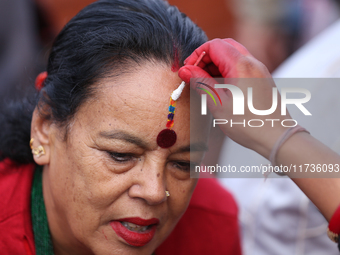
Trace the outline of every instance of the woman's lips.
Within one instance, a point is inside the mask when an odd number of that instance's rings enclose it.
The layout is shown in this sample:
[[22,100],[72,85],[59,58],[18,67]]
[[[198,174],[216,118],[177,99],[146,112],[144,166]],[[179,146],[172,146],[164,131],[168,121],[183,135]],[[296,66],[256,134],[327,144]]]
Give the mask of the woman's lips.
[[[122,238],[129,244],[133,246],[140,247],[145,245],[151,241],[154,236],[156,229],[157,225],[159,224],[159,220],[155,218],[149,219],[147,220],[139,218],[123,218],[125,219],[120,219],[110,222],[111,226],[118,236]],[[131,224],[128,223],[133,223]]]

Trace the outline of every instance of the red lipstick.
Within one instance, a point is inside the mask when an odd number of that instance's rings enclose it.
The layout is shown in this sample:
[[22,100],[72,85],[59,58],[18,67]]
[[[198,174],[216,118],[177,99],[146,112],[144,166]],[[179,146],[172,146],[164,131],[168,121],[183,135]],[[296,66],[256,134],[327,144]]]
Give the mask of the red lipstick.
[[[159,225],[159,220],[155,218],[144,220],[146,219],[136,218],[123,218],[125,219],[120,219],[110,222],[110,224],[113,229],[116,233],[116,234],[122,238],[129,244],[133,246],[140,247],[145,245],[151,241],[154,236],[158,223]],[[139,232],[128,229],[127,227],[122,224],[122,222],[132,223],[133,224],[141,226],[148,226],[148,227],[145,231]]]

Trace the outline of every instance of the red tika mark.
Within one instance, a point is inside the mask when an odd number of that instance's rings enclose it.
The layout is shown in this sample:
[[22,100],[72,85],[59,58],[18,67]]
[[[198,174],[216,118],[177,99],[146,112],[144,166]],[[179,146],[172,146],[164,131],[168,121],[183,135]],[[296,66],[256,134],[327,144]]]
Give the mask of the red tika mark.
[[180,68],[179,63],[178,49],[177,49],[174,44],[174,59],[171,69],[173,72],[177,72],[179,69]]
[[174,145],[177,139],[177,137],[176,133],[172,130],[168,129],[164,129],[158,134],[157,139],[157,144],[162,148],[168,148]]

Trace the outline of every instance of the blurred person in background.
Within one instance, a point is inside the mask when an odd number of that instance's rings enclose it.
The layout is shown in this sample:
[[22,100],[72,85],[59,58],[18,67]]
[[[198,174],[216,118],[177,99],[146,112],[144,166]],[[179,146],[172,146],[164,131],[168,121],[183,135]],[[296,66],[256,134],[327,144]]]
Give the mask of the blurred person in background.
[[[219,179],[236,197],[240,208],[240,213],[239,217],[242,230],[243,251],[245,255],[258,255],[271,254],[282,255],[291,254],[300,255],[339,254],[337,247],[328,238],[326,233],[328,223],[315,206],[290,179],[284,178],[268,178],[265,182],[262,178],[226,179]],[[313,10],[312,6],[322,6],[326,8],[317,9],[313,12],[304,14],[310,21],[310,28],[301,31],[300,41],[308,41],[308,37],[301,35],[317,35],[285,61],[272,75],[277,78],[340,78],[340,52],[338,44],[340,37],[340,20],[334,21],[334,17],[339,11],[336,7],[339,1],[330,3],[326,1],[304,1],[309,7],[304,10]],[[306,89],[310,90],[317,103],[309,104],[309,108],[313,115],[312,119],[302,119],[298,122],[309,130],[318,139],[338,153],[340,153],[340,121],[337,114],[340,110],[339,93],[333,93],[340,90],[338,86],[327,90],[320,81],[307,84]],[[219,164],[244,165],[251,165],[258,166],[262,164],[268,164],[267,160],[255,153],[228,140],[224,143],[220,158]],[[315,29],[318,24],[319,29],[327,24],[331,26],[321,32]],[[293,108],[289,111],[293,117],[298,114],[298,110]],[[323,11],[328,8],[334,8],[328,14]],[[325,126],[325,123],[333,124]]]
[[239,41],[257,58],[265,64],[271,72],[281,63],[294,51],[301,24],[301,8],[297,0],[258,0],[254,1],[250,0],[232,1],[234,12],[237,18],[235,39]]
[[7,99],[12,98],[17,99],[22,97],[27,91],[27,89],[33,89],[33,78],[37,74],[36,65],[39,61],[37,58],[39,49],[38,46],[37,29],[35,7],[31,1],[21,0],[12,0],[10,1],[0,1],[0,109],[3,104],[8,102]]
[[279,65],[297,49],[324,29],[337,19],[339,15],[339,10],[333,0],[236,0],[231,1],[227,1],[232,7],[237,20],[235,30],[235,39],[247,47],[252,54],[266,65],[270,71],[274,71]]

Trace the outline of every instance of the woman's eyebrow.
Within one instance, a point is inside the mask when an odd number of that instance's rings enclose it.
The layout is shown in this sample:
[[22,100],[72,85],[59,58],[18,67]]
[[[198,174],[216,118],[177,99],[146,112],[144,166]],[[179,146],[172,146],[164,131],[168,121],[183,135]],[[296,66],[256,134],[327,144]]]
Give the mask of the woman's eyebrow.
[[139,138],[123,131],[102,131],[98,134],[101,136],[107,139],[116,139],[125,141],[129,143],[131,143],[145,149],[148,147],[146,142]]
[[[122,140],[135,145],[144,149],[147,149],[148,147],[147,143],[138,137],[132,135],[123,131],[100,131],[99,135],[107,139],[115,139]],[[181,147],[174,152],[178,153],[189,152],[208,151],[208,148],[206,144],[202,142],[203,143],[196,143]]]

